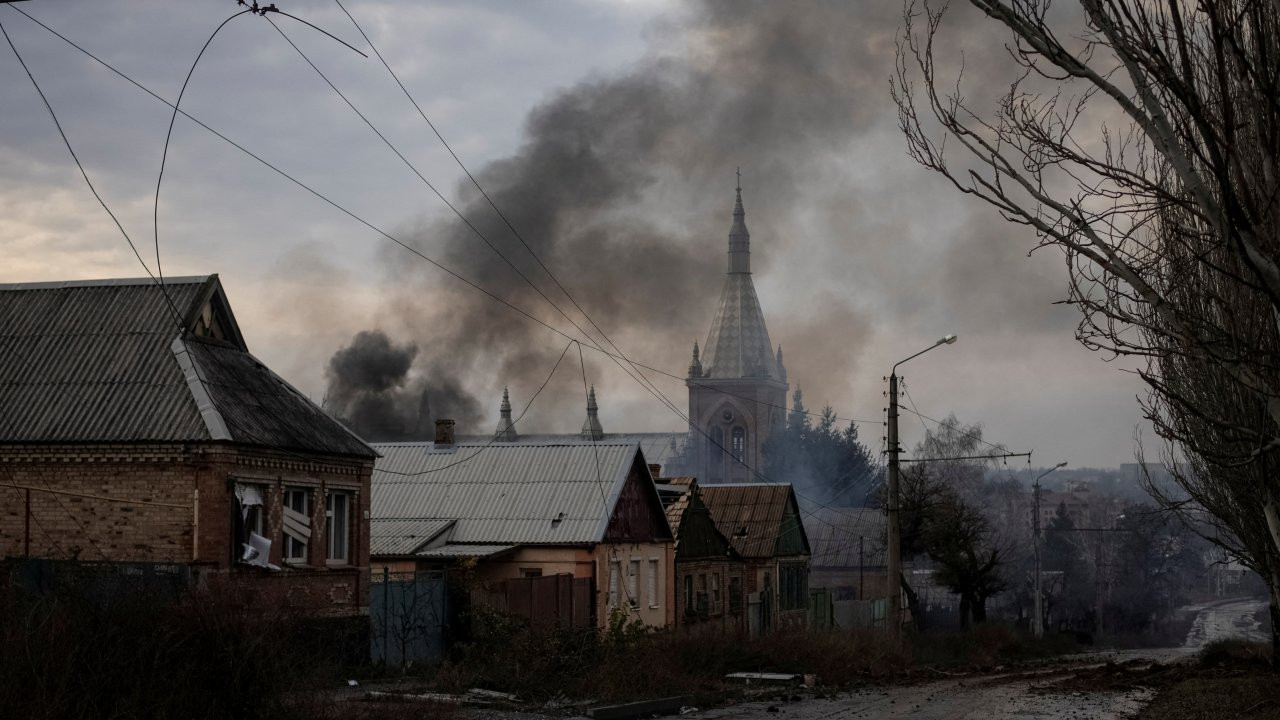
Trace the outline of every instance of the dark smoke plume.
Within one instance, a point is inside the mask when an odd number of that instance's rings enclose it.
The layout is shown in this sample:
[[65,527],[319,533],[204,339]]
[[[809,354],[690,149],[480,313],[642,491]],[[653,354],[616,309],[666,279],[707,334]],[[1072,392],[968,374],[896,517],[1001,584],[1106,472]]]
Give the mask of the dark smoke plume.
[[[900,5],[894,2],[804,4],[725,1],[703,2],[680,26],[660,28],[679,40],[620,75],[589,79],[556,94],[529,113],[520,150],[475,172],[481,184],[528,244],[600,325],[637,359],[679,374],[687,367],[692,341],[704,338],[722,282],[736,168],[741,165],[755,271],[758,276],[791,253],[809,253],[835,238],[807,236],[793,227],[848,227],[851,186],[846,165],[857,141],[881,127]],[[427,387],[467,387],[485,397],[486,422],[495,420],[499,392],[507,384],[517,405],[541,383],[567,341],[392,249],[386,255],[389,289],[386,313],[418,349],[415,365]],[[860,344],[833,353],[826,347],[787,345],[839,327],[859,336],[872,322],[845,297],[823,299],[786,318],[763,296],[773,340],[785,344],[791,378],[822,392],[822,382],[839,383],[826,393],[848,398]],[[460,221],[420,221],[414,235],[417,247],[511,302],[575,337],[577,331]],[[584,328],[591,329],[469,182],[459,185],[460,209],[513,263]],[[575,430],[582,418],[581,382],[575,367],[542,396],[528,423],[559,431]],[[642,398],[653,408],[621,430],[681,428],[684,421],[650,401],[605,358],[587,351],[588,374],[595,383],[604,371],[614,384],[600,389],[602,409],[621,394]],[[392,412],[412,404],[415,387],[380,387],[375,376],[353,396],[376,398]],[[869,236],[848,251],[876,253]],[[458,427],[461,433],[488,433],[488,425]],[[683,408],[683,391],[677,387],[672,402]],[[433,394],[431,412],[446,415]],[[839,357],[839,372],[831,372],[832,357]]]
[[326,370],[329,386],[325,401],[326,407],[359,435],[369,441],[429,440],[433,437],[434,417],[451,417],[473,424],[480,415],[480,404],[455,382],[439,381],[428,387],[408,377],[418,350],[414,344],[395,345],[382,331],[360,331],[352,340],[351,344],[335,353]]

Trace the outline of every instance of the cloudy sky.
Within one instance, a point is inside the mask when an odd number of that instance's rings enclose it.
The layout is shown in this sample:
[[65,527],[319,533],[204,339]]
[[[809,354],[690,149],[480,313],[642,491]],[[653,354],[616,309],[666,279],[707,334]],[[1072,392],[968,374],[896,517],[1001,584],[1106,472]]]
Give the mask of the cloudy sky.
[[[888,367],[950,332],[961,340],[904,366],[911,403],[926,415],[983,423],[987,438],[1034,454],[1037,465],[1108,466],[1133,461],[1139,382],[1123,368],[1075,344],[1075,311],[1052,303],[1066,294],[1062,257],[1050,249],[1027,255],[1034,241],[909,160],[887,89],[901,13],[897,3],[680,3],[664,1],[343,2],[510,224],[480,196],[335,2],[288,0],[281,7],[367,52],[367,59],[289,17],[241,15],[221,29],[196,69],[182,102],[184,110],[369,223],[364,225],[183,117],[175,124],[154,227],[153,204],[170,109],[9,7],[0,7],[0,21],[46,94],[86,170],[154,271],[156,235],[165,275],[220,274],[252,352],[314,399],[349,404],[372,393],[394,423],[409,422],[426,390],[436,413],[460,416],[468,433],[490,431],[504,384],[519,411],[550,373],[569,340],[460,282],[372,229],[377,228],[571,337],[598,324],[629,358],[683,377],[694,341],[704,340],[722,281],[736,167],[741,167],[758,291],[773,340],[783,346],[791,383],[804,387],[806,404],[860,420],[863,441],[879,450]],[[90,193],[25,72],[5,43],[0,52],[0,282],[143,276],[138,259]],[[218,24],[238,10],[234,1],[25,3],[21,8],[164,98],[175,99],[196,53]],[[598,388],[603,424],[608,431],[679,429],[683,420],[589,347],[585,373]],[[980,18],[959,9],[950,19],[948,53],[963,57],[976,96],[1003,82],[1003,37]],[[520,425],[524,430],[571,431],[581,423],[583,371],[573,348]],[[414,167],[407,167],[288,42],[286,35]],[[681,409],[687,401],[682,381],[650,372],[657,389]],[[904,415],[904,445],[914,445],[923,423]]]

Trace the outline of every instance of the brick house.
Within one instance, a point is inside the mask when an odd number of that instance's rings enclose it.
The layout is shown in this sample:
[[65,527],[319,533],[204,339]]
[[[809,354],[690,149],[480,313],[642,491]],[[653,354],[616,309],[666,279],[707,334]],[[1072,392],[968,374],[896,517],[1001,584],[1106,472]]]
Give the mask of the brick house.
[[[430,572],[449,568],[452,583],[465,579],[471,602],[489,603],[539,619],[537,607],[516,608],[516,595],[528,586],[536,593],[544,585],[556,592],[573,593],[574,599],[547,597],[550,607],[573,603],[572,611],[559,610],[579,621],[604,627],[615,612],[658,628],[674,624],[673,538],[640,445],[633,442],[568,440],[496,442],[455,442],[447,431],[438,434],[437,441],[375,444],[380,454],[373,476],[372,556],[375,567],[395,572]],[[561,591],[551,578],[555,576],[566,582]]]
[[250,354],[217,275],[165,279],[164,291],[149,279],[0,284],[0,556],[104,562],[176,565],[195,569],[203,584],[229,583],[247,592],[251,601],[286,599],[326,615],[361,615],[368,611],[368,512],[374,451]]
[[789,484],[761,483],[709,483],[699,486],[699,493],[718,529],[729,541],[736,552],[746,561],[747,569],[743,579],[744,590],[747,594],[749,630],[753,635],[777,628],[804,627],[808,624],[810,547],[793,489]]
[[696,479],[689,477],[659,478],[657,487],[665,505],[669,524],[676,539],[675,568],[676,598],[676,623],[678,627],[743,632],[747,630],[746,601],[746,582],[751,570],[729,541],[717,528],[706,505],[702,501]]

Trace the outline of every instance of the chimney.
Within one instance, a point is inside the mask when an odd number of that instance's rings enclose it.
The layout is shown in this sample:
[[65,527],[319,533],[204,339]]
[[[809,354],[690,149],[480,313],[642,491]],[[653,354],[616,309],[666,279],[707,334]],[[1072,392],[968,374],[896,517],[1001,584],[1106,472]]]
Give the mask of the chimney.
[[661,477],[661,464],[650,463],[648,466],[652,477],[655,481]]
[[454,433],[455,421],[451,419],[437,419],[435,422],[435,434],[434,443],[438,446],[450,446],[454,444]]

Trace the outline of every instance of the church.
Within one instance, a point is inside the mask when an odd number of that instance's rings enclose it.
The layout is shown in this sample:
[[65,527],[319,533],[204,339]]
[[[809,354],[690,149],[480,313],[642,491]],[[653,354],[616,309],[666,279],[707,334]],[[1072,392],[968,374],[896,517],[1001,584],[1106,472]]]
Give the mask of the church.
[[685,470],[707,483],[758,481],[757,473],[763,469],[764,447],[776,428],[782,427],[788,386],[781,347],[773,349],[752,279],[750,257],[750,235],[747,228],[740,184],[737,191],[728,243],[727,271],[720,299],[705,344],[700,349],[695,341],[687,377],[689,434],[684,454]]

